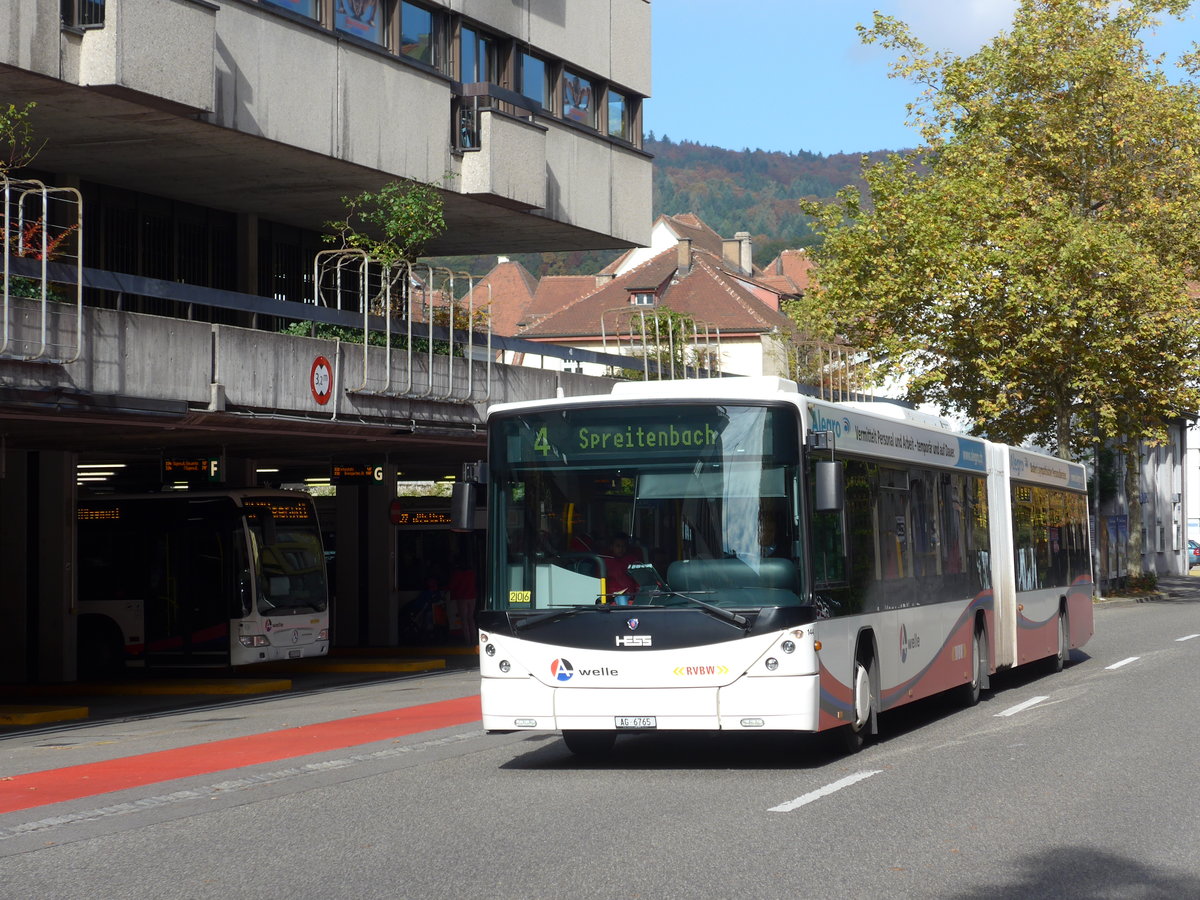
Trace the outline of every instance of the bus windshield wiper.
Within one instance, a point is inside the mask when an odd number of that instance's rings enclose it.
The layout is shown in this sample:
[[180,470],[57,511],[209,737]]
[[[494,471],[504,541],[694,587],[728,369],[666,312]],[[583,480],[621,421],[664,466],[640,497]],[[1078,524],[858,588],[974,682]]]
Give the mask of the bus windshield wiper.
[[667,588],[658,590],[660,595],[675,596],[694,604],[719,617],[746,630],[749,628],[749,622],[746,617],[726,609],[672,589]]
[[649,564],[634,563],[627,566],[627,574],[642,588],[647,589],[652,595],[677,597],[694,604],[719,617],[746,630],[750,628],[746,617],[723,608],[672,589],[662,582],[653,566]]

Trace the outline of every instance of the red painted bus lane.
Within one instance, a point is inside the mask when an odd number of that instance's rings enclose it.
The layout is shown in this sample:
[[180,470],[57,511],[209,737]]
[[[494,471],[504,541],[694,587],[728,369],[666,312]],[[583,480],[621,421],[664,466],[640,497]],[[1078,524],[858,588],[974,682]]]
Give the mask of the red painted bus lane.
[[477,721],[481,718],[479,695],[338,720],[103,761],[0,778],[0,814],[142,786],[334,750]]

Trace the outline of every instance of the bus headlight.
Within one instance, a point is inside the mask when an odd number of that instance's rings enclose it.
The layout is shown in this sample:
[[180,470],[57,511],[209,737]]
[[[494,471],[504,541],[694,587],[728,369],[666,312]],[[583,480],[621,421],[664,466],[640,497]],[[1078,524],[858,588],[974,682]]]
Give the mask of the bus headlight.
[[507,660],[501,660],[498,665],[499,670],[503,673],[508,673],[511,668],[511,663]]
[[316,639],[318,641],[328,641],[330,638],[329,628],[319,630]]
[[485,653],[490,657],[495,656],[496,649],[494,645],[489,642],[485,647]]
[[765,665],[768,671],[774,671],[778,668],[779,664],[778,660],[772,657],[765,660]]
[[796,647],[795,643],[790,640],[786,640],[781,644],[781,648],[784,653],[790,654],[794,652]]
[[267,636],[262,634],[255,634],[253,635],[241,635],[238,640],[242,646],[249,648],[269,646],[269,640]]

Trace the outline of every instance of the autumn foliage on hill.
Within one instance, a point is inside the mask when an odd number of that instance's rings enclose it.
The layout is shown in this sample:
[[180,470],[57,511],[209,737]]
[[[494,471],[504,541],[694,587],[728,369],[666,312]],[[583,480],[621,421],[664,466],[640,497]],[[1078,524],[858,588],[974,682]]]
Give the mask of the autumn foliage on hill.
[[[846,185],[862,186],[862,154],[832,154],[827,156],[802,150],[793,152],[722,149],[684,140],[675,142],[665,135],[659,139],[650,133],[643,148],[654,155],[653,204],[655,215],[693,213],[724,237],[732,237],[737,231],[749,231],[754,242],[756,263],[763,264],[783,250],[818,244],[819,238],[809,227],[810,218],[801,212],[796,201],[830,199]],[[880,150],[866,155],[873,163],[884,159],[888,152]]]

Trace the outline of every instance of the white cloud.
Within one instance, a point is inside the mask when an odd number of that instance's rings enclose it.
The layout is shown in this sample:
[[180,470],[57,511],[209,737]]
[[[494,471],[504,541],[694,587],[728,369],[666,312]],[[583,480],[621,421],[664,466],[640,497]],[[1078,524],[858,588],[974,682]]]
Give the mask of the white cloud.
[[997,33],[1010,27],[1014,13],[1018,5],[1017,0],[896,0],[894,15],[908,24],[916,37],[933,50],[949,50],[960,55],[971,54],[990,41]]

